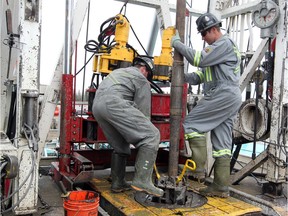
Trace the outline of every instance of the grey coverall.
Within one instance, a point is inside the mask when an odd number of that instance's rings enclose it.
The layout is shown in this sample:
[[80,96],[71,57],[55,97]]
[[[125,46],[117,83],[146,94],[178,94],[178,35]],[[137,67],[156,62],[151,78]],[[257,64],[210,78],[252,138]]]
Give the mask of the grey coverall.
[[230,157],[231,155],[233,122],[240,107],[242,102],[241,92],[239,88],[240,66],[241,56],[235,44],[227,35],[224,35],[213,43],[205,48],[201,51],[197,51],[184,45],[181,41],[175,41],[173,45],[175,49],[185,57],[189,63],[202,69],[192,73],[185,73],[185,82],[195,85],[203,83],[204,96],[186,117],[183,124],[186,139],[204,136],[204,133],[211,131],[211,140],[213,147],[212,157]]
[[130,148],[130,144],[133,144],[137,149],[141,146],[145,146],[155,151],[159,149],[160,135],[159,130],[150,122],[151,106],[151,90],[150,85],[146,78],[137,67],[132,66],[132,67],[116,69],[107,76],[100,84],[95,96],[92,109],[94,117],[102,129],[109,144],[113,147],[115,152],[128,157],[131,153]]

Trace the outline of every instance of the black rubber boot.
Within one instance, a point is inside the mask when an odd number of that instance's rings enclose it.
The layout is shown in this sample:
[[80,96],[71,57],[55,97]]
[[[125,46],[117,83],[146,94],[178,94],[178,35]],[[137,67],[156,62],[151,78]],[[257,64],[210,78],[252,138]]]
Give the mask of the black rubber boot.
[[213,183],[206,188],[202,189],[199,190],[200,194],[204,195],[205,196],[216,197],[220,197],[225,198],[229,196],[229,192],[230,174],[230,158],[217,158],[215,159],[214,178]]
[[113,152],[112,154],[111,163],[111,177],[112,181],[111,186],[111,190],[116,193],[122,192],[125,191],[130,190],[131,188],[130,184],[127,183],[125,179],[126,161],[126,157]]
[[140,147],[137,154],[135,165],[135,173],[134,178],[132,182],[132,188],[138,191],[143,191],[149,194],[159,197],[163,196],[164,193],[162,189],[155,187],[152,181],[153,166],[155,162],[157,155],[157,151],[154,151],[148,148]]
[[[191,149],[192,153],[191,160],[193,160],[196,164],[196,170],[192,171],[188,169],[186,169],[186,175],[191,177],[197,180],[201,183],[204,183],[206,175],[205,165],[207,158],[207,153],[206,138],[204,137],[195,137],[197,138],[192,138],[187,141],[189,141],[189,145]],[[182,169],[183,171],[184,165],[179,165],[179,169],[181,173]]]

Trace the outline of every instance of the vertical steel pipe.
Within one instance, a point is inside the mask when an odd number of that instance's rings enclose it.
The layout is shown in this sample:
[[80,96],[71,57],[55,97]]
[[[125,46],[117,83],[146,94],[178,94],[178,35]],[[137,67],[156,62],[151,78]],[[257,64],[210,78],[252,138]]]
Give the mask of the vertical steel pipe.
[[66,0],[65,13],[65,22],[64,49],[64,69],[64,74],[71,74],[72,58],[73,49],[72,48],[72,17],[73,19],[72,13],[74,5],[74,1],[72,0]]
[[59,168],[60,172],[68,172],[69,174],[69,168],[70,166],[72,145],[71,140],[71,120],[73,93],[73,75],[69,74],[63,74],[62,77],[61,98],[61,110],[60,131],[60,149]]
[[71,122],[70,120],[72,112],[72,106],[73,84],[73,76],[71,73],[72,67],[72,55],[73,51],[72,46],[72,12],[74,4],[74,0],[66,0],[65,19],[65,28],[64,51],[64,60],[62,80],[61,91],[61,100],[60,135],[60,147],[59,170],[61,172],[70,172],[71,150],[72,146],[71,141]]
[[[180,135],[182,111],[182,96],[184,80],[184,69],[183,56],[174,49],[174,61],[172,71],[171,95],[170,110],[170,136],[169,159],[169,166],[168,173],[170,177],[176,177],[178,173],[179,148]],[[176,28],[179,32],[180,37],[183,42],[185,30],[185,20],[186,0],[177,0],[176,13]]]

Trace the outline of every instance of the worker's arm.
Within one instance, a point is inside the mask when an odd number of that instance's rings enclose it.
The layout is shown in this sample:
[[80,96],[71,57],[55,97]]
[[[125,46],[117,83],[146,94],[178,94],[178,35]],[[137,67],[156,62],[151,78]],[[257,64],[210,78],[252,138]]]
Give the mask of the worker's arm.
[[211,45],[206,47],[201,51],[197,51],[192,48],[194,47],[189,47],[184,44],[179,40],[174,41],[173,46],[179,53],[185,57],[190,64],[194,66],[203,68],[205,67],[228,62],[228,61],[232,61],[237,62],[237,58],[236,54],[234,54],[232,59],[227,59],[227,54],[233,52],[233,46],[228,38],[222,38]]
[[200,84],[204,82],[204,75],[202,71],[201,70],[197,70],[197,71],[190,73],[184,73],[184,81],[188,83],[194,85],[196,85]]
[[[141,78],[143,79],[134,79],[133,81],[135,84],[135,88],[134,101],[137,107],[146,117],[150,119],[151,115],[151,89],[148,80]],[[141,75],[142,77],[142,74]]]

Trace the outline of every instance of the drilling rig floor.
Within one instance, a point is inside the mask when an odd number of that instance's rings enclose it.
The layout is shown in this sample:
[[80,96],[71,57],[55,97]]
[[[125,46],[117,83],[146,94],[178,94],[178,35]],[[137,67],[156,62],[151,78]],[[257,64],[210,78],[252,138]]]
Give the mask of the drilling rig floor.
[[[139,195],[141,198],[141,192],[136,192],[132,190],[120,193],[114,193],[110,190],[111,184],[109,180],[109,175],[94,178],[90,181],[90,185],[95,191],[99,192],[100,196],[100,206],[106,210],[110,215],[131,215],[135,216],[146,215],[144,216],[153,215],[153,216],[160,215],[206,215],[236,215],[262,215],[261,208],[232,197],[224,198],[213,198],[207,197],[207,202],[200,206],[191,208],[178,206],[174,208],[168,205],[166,207],[162,205],[151,205],[151,197],[148,205],[142,202],[139,202]],[[202,187],[206,186],[195,181],[188,179],[187,182],[188,187],[187,191],[194,192],[198,200],[197,191]],[[133,175],[129,175],[133,173],[127,173],[126,180],[132,180]],[[198,195],[199,199],[202,196]],[[149,196],[146,197],[149,199]]]

